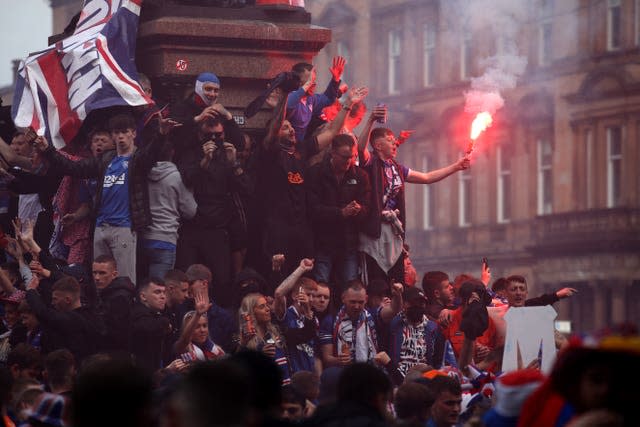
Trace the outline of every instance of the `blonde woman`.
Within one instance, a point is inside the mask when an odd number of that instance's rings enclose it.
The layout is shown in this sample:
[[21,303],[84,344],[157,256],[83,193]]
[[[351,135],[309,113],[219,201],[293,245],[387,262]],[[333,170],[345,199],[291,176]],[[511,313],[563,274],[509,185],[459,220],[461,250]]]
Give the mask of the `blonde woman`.
[[240,338],[240,346],[246,348],[253,350],[260,351],[275,361],[281,369],[283,380],[283,385],[290,384],[290,373],[289,364],[286,355],[286,347],[284,338],[276,325],[271,322],[271,309],[267,302],[267,299],[261,294],[253,293],[244,297],[239,310]]
[[209,335],[207,312],[211,305],[202,290],[194,292],[195,306],[196,310],[187,312],[183,318],[181,335],[175,345],[175,354],[179,355],[180,359],[186,363],[194,361],[205,361],[219,358],[225,355],[224,350],[212,341]]

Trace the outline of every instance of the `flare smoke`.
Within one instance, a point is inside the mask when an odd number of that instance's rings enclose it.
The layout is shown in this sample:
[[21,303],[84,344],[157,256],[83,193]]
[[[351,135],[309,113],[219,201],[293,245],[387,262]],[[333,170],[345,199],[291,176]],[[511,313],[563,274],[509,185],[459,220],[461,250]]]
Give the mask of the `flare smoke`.
[[525,70],[527,63],[527,58],[519,54],[517,42],[519,24],[525,21],[527,3],[519,0],[468,0],[460,3],[464,12],[464,21],[471,30],[491,28],[496,44],[500,49],[494,56],[482,59],[479,65],[484,71],[483,75],[471,79],[471,89],[465,93],[465,111],[474,114],[485,111],[493,115],[498,110],[504,106],[504,100],[501,93],[505,90],[515,88],[518,78]]

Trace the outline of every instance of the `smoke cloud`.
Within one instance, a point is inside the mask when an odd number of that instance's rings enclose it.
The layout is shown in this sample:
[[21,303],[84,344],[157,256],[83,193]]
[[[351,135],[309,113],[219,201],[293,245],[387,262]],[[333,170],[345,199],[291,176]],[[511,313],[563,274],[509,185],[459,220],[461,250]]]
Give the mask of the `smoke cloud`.
[[465,111],[474,114],[485,111],[493,114],[504,106],[504,99],[501,94],[505,90],[511,89],[516,86],[518,79],[525,71],[527,64],[526,56],[521,55],[517,45],[518,33],[521,24],[526,20],[528,2],[516,0],[466,0],[460,2],[461,10],[468,28],[473,30],[490,28],[495,38],[496,45],[500,47],[496,55],[480,60],[480,65],[484,72],[480,77],[471,78],[471,89],[465,93]]

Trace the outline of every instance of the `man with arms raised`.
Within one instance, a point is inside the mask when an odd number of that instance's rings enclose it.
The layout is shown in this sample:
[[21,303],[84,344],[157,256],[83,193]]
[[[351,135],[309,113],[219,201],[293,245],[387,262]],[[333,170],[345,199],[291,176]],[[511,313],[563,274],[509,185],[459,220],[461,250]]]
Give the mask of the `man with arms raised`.
[[[404,279],[404,258],[403,247],[406,224],[404,182],[420,184],[432,184],[469,167],[470,162],[468,157],[462,157],[449,166],[429,172],[422,172],[409,169],[395,160],[400,143],[391,130],[386,128],[376,128],[370,133],[368,138],[361,138],[358,142],[358,152],[361,166],[369,173],[372,194],[370,212],[362,227],[363,232],[360,236],[360,248],[366,255],[369,280],[379,277],[387,278],[402,283]],[[374,109],[365,129],[369,129],[378,116],[387,112]],[[370,142],[373,152],[367,148]]]
[[[53,171],[72,176],[84,178],[97,178],[98,186],[95,206],[96,212],[96,222],[93,246],[95,258],[101,255],[111,255],[116,261],[121,275],[129,277],[133,282],[136,277],[136,232],[151,224],[147,177],[155,161],[155,156],[165,139],[159,134],[151,136],[142,149],[136,149],[134,142],[136,135],[136,123],[132,115],[120,114],[111,118],[108,123],[112,138],[117,146],[115,151],[106,152],[98,158],[93,157],[75,162],[64,157],[43,138],[36,139],[36,146],[50,163],[50,167]],[[159,128],[161,134],[167,134],[175,123],[168,119],[161,119]]]

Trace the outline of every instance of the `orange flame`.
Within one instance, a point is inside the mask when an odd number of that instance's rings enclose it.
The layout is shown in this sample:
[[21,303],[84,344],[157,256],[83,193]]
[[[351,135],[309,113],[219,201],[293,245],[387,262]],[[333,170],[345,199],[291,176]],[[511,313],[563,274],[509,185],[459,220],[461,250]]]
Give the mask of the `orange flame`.
[[488,112],[482,112],[478,113],[472,123],[470,137],[472,140],[476,140],[482,132],[486,130],[487,128],[491,126],[493,120],[491,114]]

